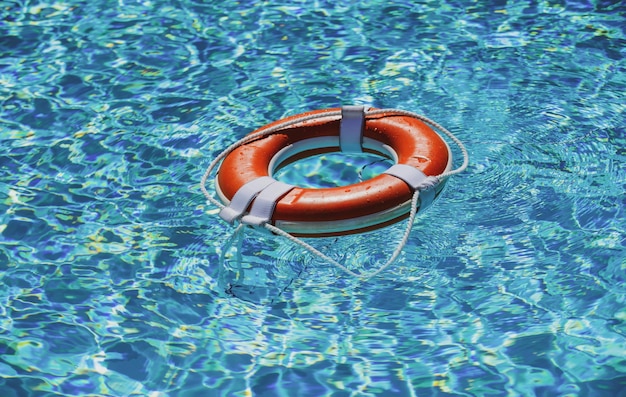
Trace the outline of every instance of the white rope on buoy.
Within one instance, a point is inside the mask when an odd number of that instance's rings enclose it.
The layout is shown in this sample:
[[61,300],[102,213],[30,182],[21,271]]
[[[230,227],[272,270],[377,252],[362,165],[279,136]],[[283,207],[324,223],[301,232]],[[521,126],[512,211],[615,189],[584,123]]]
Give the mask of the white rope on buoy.
[[[418,186],[412,197],[408,221],[402,237],[398,244],[387,261],[375,270],[368,273],[356,273],[337,261],[329,257],[301,239],[269,223],[262,224],[269,231],[285,238],[306,250],[313,255],[354,277],[362,280],[366,280],[379,274],[393,264],[404,248],[409,238],[417,213],[419,194],[421,190],[429,188],[432,183],[464,171],[469,165],[469,155],[463,143],[453,133],[434,121],[422,115],[399,109],[378,109],[365,112],[365,116],[384,114],[391,116],[401,115],[411,117],[419,120],[442,132],[458,146],[463,156],[463,163],[455,169],[427,178],[422,186]],[[317,114],[302,116],[260,130],[254,134],[248,135],[229,146],[211,162],[201,179],[200,188],[207,200],[221,210],[225,207],[222,203],[210,194],[206,188],[207,181],[214,170],[221,161],[233,151],[241,146],[253,141],[257,140],[294,125],[324,117],[324,118],[336,116],[341,117],[341,110],[324,113],[322,117]],[[235,231],[240,232],[242,225],[240,224]]]

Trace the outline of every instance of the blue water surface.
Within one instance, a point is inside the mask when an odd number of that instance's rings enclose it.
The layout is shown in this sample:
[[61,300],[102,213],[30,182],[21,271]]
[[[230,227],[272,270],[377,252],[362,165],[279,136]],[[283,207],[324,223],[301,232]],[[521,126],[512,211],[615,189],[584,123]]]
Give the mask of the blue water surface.
[[[514,1],[317,1],[83,0],[55,1],[0,0],[0,396],[334,396],[626,396],[626,97],[626,7],[622,1],[596,0]],[[288,115],[346,104],[405,109],[426,115],[459,135],[471,154],[469,170],[450,179],[439,200],[419,216],[406,248],[393,266],[370,281],[357,281],[284,239],[254,229],[236,235],[200,193],[199,182],[206,167],[220,151],[255,128]],[[357,272],[375,269],[393,250],[405,227],[401,224],[367,234],[314,240],[310,243]],[[343,175],[341,158],[309,163],[302,183],[329,183]],[[353,175],[363,175],[365,163],[353,165]]]

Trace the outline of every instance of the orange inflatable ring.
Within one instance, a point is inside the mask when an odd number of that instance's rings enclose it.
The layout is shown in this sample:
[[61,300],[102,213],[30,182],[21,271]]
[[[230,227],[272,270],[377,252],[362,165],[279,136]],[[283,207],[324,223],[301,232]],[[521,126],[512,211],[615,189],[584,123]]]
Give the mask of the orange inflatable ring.
[[[383,227],[408,217],[413,191],[406,182],[392,175],[383,173],[371,179],[351,185],[328,188],[293,188],[277,201],[270,222],[285,231],[296,236],[317,237],[358,233]],[[252,134],[284,122],[305,116],[316,115],[312,120],[304,121],[238,147],[228,154],[220,166],[216,180],[216,191],[221,201],[227,205],[243,186],[260,177],[271,177],[274,171],[295,160],[322,153],[335,152],[340,150],[339,135],[341,119],[336,116],[338,108],[307,112],[274,122],[255,131]],[[420,169],[426,176],[438,176],[450,170],[452,163],[451,151],[445,141],[429,126],[416,118],[390,113],[366,115],[363,129],[362,150],[392,159],[397,163]],[[444,185],[444,180],[434,188],[438,195]],[[334,111],[335,115],[326,115]]]

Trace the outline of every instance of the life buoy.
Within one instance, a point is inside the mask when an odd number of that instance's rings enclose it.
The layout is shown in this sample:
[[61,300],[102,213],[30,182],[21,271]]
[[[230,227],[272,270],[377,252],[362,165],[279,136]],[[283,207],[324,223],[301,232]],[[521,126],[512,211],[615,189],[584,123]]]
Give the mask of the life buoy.
[[[408,217],[413,191],[407,182],[391,173],[383,173],[371,179],[350,185],[327,188],[316,188],[288,187],[273,204],[270,222],[281,229],[296,236],[317,237],[358,233],[383,227]],[[254,141],[241,145],[226,156],[219,169],[216,180],[216,192],[223,204],[228,205],[242,188],[251,186],[254,181],[271,183],[273,173],[290,162],[317,154],[340,151],[342,144],[339,138],[342,119],[336,115],[339,108],[310,111],[283,119],[256,130],[252,134],[302,117],[313,116],[306,121],[299,122]],[[390,112],[364,116],[361,141],[362,151],[376,154],[390,158],[398,165],[419,170],[426,176],[437,176],[449,171],[452,165],[452,154],[446,142],[427,124],[413,117]],[[432,197],[422,202],[419,209],[423,209],[444,186],[445,178],[432,189]]]

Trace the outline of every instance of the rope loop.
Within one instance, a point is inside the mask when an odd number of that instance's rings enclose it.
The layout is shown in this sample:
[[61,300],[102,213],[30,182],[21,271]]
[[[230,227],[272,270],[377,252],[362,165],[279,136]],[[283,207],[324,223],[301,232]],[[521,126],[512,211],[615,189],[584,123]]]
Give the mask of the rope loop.
[[[444,134],[457,145],[463,156],[463,163],[457,168],[435,176],[428,176],[416,186],[411,201],[408,221],[401,239],[387,261],[376,269],[370,272],[357,273],[325,254],[321,252],[303,240],[290,234],[266,221],[259,225],[301,247],[313,255],[332,265],[351,276],[364,281],[379,274],[393,264],[404,248],[409,239],[418,209],[420,191],[428,191],[434,188],[442,179],[464,172],[469,164],[469,154],[463,143],[451,132],[439,124],[423,115],[399,109],[379,109],[365,110],[365,117],[383,114],[390,116],[400,115],[418,119]],[[227,207],[206,190],[207,181],[219,163],[234,150],[246,144],[273,134],[288,127],[319,118],[318,113],[313,115],[303,116],[262,129],[255,133],[246,136],[232,144],[217,156],[208,166],[200,181],[200,188],[209,203],[222,210]],[[341,117],[341,110],[324,113],[324,117]],[[239,223],[235,231],[239,233],[244,223]]]

